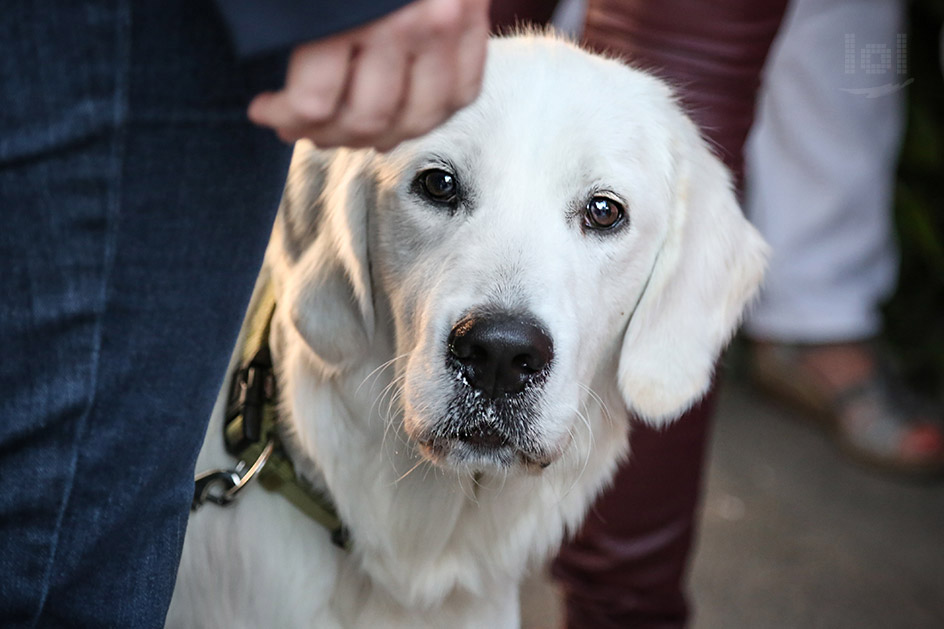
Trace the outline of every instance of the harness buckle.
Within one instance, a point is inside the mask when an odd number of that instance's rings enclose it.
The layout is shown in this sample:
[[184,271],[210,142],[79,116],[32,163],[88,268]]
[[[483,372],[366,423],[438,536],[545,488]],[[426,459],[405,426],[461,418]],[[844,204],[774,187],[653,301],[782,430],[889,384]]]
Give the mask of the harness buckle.
[[227,451],[231,454],[238,456],[249,447],[263,440],[262,429],[266,406],[272,403],[276,397],[275,382],[270,354],[267,347],[263,347],[252,359],[247,366],[234,372],[225,419],[224,439]]

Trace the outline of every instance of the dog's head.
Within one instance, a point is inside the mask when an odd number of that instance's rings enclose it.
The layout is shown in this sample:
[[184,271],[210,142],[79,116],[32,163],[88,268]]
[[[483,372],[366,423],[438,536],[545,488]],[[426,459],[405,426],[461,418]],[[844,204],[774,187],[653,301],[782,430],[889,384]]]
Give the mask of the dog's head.
[[302,148],[297,153],[282,212],[287,252],[294,268],[287,293],[293,323],[324,370],[343,374],[386,342],[395,355],[404,430],[427,457],[441,464],[476,469],[547,466],[564,450],[594,388],[617,387],[627,408],[654,424],[677,417],[707,390],[715,361],[760,281],[767,247],[738,210],[729,175],[676,104],[669,89],[656,79],[552,38],[528,36],[493,41],[481,98],[434,132],[383,155],[365,151],[324,154]]

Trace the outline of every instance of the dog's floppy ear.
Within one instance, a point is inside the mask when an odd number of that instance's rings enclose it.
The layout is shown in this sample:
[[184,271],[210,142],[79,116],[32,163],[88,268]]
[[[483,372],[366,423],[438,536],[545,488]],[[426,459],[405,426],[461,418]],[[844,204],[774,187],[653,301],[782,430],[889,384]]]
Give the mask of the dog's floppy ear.
[[627,407],[649,423],[658,424],[677,417],[701,397],[709,387],[715,362],[736,328],[743,310],[758,288],[766,262],[767,245],[743,216],[734,195],[730,176],[725,166],[712,154],[695,127],[686,117],[680,115],[680,132],[675,145],[675,198],[666,239],[625,333],[619,364],[619,383]]
[[367,211],[375,196],[375,182],[369,167],[370,159],[366,152],[339,150],[327,152],[315,150],[309,143],[298,143],[283,196],[275,237],[281,239],[283,288],[279,297],[291,323],[327,370],[342,371],[359,360],[367,350],[373,338],[374,316],[369,265],[367,226]]

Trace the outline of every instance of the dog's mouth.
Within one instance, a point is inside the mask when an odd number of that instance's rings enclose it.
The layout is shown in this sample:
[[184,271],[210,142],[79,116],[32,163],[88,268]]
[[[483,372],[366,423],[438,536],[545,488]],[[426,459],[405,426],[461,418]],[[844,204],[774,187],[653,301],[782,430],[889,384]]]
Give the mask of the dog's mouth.
[[488,469],[505,470],[515,467],[522,467],[531,471],[540,471],[550,465],[559,455],[556,449],[552,452],[542,446],[536,436],[536,402],[532,399],[507,398],[500,400],[486,400],[467,389],[456,396],[444,416],[415,438],[421,452],[427,459],[442,466],[482,470]]
[[521,467],[532,472],[539,472],[549,466],[558,456],[545,453],[531,452],[517,447],[506,441],[484,442],[478,439],[466,439],[461,435],[455,438],[436,437],[419,442],[419,448],[424,457],[439,465],[480,471],[489,470],[505,470],[515,467]]

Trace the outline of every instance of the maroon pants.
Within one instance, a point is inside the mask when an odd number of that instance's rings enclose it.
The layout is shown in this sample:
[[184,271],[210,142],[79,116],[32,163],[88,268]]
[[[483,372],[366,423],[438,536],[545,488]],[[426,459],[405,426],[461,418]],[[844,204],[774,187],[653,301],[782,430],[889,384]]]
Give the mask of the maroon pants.
[[[631,457],[619,470],[613,487],[597,501],[578,536],[563,548],[552,569],[565,592],[567,625],[571,629],[650,628],[684,627],[689,616],[683,584],[696,523],[705,453],[714,398],[713,393],[669,427],[658,432],[635,421],[631,434]],[[753,119],[755,100],[764,61],[785,9],[785,0],[589,0],[584,42],[593,49],[619,54],[637,67],[650,70],[675,86],[684,104],[741,184],[743,169],[742,149]],[[545,21],[556,0],[494,0],[493,19],[498,27],[513,24],[515,20]]]

